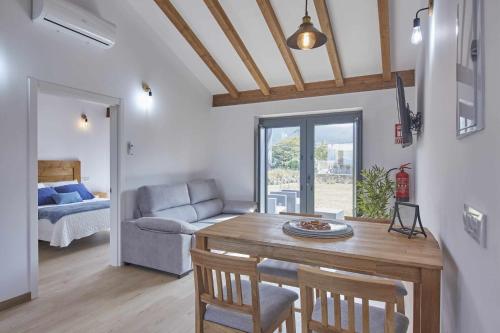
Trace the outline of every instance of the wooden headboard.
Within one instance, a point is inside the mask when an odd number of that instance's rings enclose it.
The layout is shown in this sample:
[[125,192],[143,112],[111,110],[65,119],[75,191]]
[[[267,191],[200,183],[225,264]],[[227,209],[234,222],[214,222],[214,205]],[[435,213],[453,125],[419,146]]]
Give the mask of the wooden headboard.
[[50,182],[67,181],[76,180],[81,183],[81,165],[80,161],[76,160],[38,160],[38,183]]

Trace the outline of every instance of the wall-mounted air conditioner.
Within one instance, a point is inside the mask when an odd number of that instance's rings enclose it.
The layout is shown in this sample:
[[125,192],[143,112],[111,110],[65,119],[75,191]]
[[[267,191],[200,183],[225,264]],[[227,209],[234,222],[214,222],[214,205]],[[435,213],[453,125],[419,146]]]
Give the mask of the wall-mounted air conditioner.
[[68,33],[81,39],[91,44],[98,45],[102,47],[109,48],[115,44],[116,29],[115,25],[100,18],[85,9],[74,4],[63,0],[33,0],[32,15],[33,21],[42,23],[51,27],[58,31]]

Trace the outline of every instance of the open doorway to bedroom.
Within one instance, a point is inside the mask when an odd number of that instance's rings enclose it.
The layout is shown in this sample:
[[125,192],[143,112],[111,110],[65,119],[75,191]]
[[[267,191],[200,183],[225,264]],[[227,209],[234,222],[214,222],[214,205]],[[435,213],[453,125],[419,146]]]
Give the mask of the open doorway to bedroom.
[[115,266],[120,264],[119,227],[120,160],[119,155],[119,119],[120,99],[30,79],[30,102],[29,106],[30,144],[30,257],[32,297],[44,296],[50,293],[50,284],[46,285],[44,281],[49,280],[54,281],[65,276],[76,278],[81,273],[106,269],[110,264]]

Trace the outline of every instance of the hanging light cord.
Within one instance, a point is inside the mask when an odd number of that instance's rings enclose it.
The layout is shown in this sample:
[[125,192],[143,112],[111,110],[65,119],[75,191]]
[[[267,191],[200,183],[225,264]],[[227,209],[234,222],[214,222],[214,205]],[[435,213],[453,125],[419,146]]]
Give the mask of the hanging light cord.
[[416,13],[416,18],[418,18],[418,16],[420,13],[421,12],[427,10],[431,9],[429,8],[431,7],[427,7],[419,9]]
[[308,0],[306,0],[305,3],[305,16],[308,16]]

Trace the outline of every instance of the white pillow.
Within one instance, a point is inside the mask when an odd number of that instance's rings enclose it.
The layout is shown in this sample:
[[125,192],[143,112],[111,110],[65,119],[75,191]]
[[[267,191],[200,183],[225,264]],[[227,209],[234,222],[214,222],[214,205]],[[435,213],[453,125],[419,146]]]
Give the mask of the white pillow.
[[66,181],[52,182],[48,182],[44,183],[45,187],[56,187],[61,186],[74,184],[78,184],[78,182],[77,180],[74,180],[70,181]]
[[44,188],[48,187],[43,183],[38,183],[38,189]]

